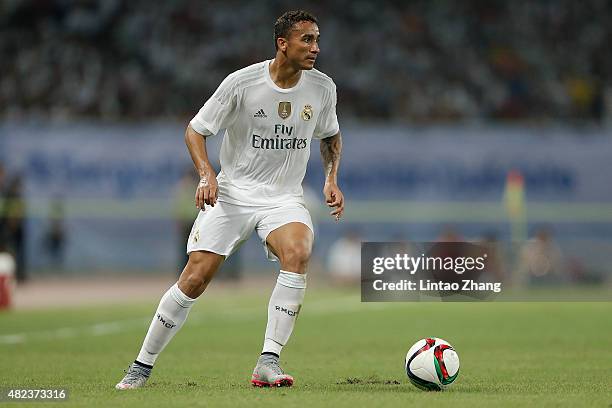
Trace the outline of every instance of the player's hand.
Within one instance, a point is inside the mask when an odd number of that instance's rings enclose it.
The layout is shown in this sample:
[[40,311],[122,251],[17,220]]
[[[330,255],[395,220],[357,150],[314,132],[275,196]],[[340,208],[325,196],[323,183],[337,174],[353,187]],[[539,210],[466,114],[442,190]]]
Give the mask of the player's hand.
[[204,210],[205,204],[209,205],[213,207],[216,203],[218,195],[218,186],[216,178],[216,174],[212,168],[208,168],[206,173],[201,177],[195,193],[195,204],[198,209]]
[[325,198],[325,200],[328,206],[334,208],[329,214],[338,221],[342,217],[344,210],[344,198],[343,194],[337,184],[332,182],[326,182],[323,191]]

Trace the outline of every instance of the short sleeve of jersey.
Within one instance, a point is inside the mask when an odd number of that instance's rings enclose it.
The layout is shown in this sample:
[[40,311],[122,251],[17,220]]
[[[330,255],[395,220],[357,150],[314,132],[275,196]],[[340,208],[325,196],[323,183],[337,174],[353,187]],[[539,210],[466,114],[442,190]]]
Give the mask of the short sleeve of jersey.
[[198,133],[206,136],[215,135],[221,130],[231,126],[236,117],[237,111],[237,104],[238,82],[235,75],[231,74],[220,84],[218,88],[190,122],[190,126]]
[[339,131],[339,125],[336,112],[336,108],[337,98],[335,85],[333,85],[328,93],[325,105],[318,120],[313,136],[316,139],[322,139],[336,135]]

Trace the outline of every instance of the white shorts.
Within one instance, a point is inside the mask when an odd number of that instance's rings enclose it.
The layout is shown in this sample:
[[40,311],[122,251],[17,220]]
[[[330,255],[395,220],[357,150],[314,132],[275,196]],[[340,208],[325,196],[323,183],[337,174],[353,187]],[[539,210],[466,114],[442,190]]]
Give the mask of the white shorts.
[[243,206],[218,201],[214,207],[206,206],[205,211],[200,211],[193,225],[187,244],[187,254],[196,251],[207,251],[226,256],[226,258],[238,249],[242,243],[248,239],[255,229],[261,240],[268,259],[272,261],[279,260],[267,247],[266,240],[269,233],[278,228],[288,223],[297,222],[305,224],[314,233],[314,229],[310,215],[307,209],[301,203],[295,203],[261,207]]

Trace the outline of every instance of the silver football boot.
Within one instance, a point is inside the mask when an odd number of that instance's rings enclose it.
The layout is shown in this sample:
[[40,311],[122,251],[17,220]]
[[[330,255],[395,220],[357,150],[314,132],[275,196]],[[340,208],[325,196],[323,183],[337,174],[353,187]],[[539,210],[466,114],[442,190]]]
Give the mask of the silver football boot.
[[253,386],[260,387],[292,387],[294,380],[292,376],[284,373],[278,363],[278,356],[264,354],[260,357],[253,372],[251,382]]
[[119,390],[134,389],[143,387],[150,376],[152,369],[150,368],[144,367],[133,362],[128,368],[124,377],[118,384],[114,387]]

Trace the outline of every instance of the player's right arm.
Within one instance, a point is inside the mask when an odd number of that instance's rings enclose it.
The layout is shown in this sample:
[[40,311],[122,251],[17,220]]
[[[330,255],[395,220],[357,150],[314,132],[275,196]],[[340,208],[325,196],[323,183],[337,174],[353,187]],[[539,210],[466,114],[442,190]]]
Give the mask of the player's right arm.
[[200,177],[200,181],[196,190],[195,199],[196,207],[203,210],[205,204],[212,206],[216,204],[218,193],[218,186],[215,172],[209,161],[206,148],[206,138],[218,133],[220,129],[226,129],[235,121],[238,110],[237,94],[238,84],[236,74],[230,74],[220,85],[215,92],[206,102],[189,124],[185,134],[185,141],[196,169]]
[[206,136],[202,135],[197,132],[189,125],[186,130],[185,135],[185,142],[195,167],[200,177],[200,180],[195,193],[195,203],[196,207],[203,210],[205,204],[212,206],[216,204],[218,193],[218,186],[216,178],[216,173],[211,164],[208,158],[206,147]]

